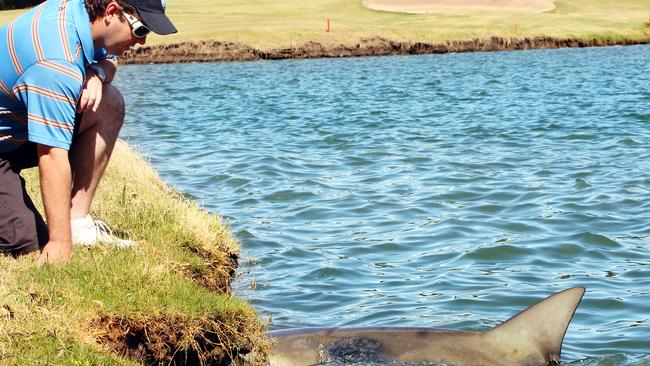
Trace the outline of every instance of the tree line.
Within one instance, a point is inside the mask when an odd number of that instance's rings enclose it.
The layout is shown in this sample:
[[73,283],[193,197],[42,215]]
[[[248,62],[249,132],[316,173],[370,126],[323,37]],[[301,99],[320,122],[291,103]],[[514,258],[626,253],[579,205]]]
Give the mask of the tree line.
[[43,0],[0,0],[0,10],[4,10],[19,9],[25,8],[32,7],[45,1]]

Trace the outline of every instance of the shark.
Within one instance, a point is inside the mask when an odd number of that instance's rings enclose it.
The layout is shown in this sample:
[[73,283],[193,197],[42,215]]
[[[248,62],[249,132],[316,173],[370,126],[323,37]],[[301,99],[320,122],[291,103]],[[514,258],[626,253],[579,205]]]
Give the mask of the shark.
[[[366,360],[365,365],[371,364],[396,365],[405,364],[409,365],[436,364],[464,366],[530,366],[559,365],[563,340],[572,318],[585,292],[584,287],[574,287],[553,294],[517,314],[495,327],[479,332],[417,327],[311,328],[274,331],[268,334],[273,343],[269,358],[270,366],[301,366],[331,364],[350,364],[342,361],[361,355],[373,354],[375,362]],[[330,363],[338,357],[339,361]]]

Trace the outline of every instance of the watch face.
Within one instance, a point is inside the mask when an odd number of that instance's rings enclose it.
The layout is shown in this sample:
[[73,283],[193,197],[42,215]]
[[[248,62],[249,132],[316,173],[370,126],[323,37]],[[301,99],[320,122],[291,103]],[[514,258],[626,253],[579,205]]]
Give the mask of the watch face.
[[94,70],[96,74],[103,83],[105,79],[105,73],[103,69],[101,67],[97,66],[92,66],[91,68]]

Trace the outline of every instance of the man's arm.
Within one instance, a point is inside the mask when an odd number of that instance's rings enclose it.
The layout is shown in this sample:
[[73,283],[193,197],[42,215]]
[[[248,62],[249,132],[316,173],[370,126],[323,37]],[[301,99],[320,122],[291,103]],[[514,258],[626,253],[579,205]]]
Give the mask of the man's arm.
[[39,258],[38,263],[50,263],[65,262],[69,260],[72,254],[71,226],[70,222],[71,190],[71,170],[67,150],[38,144],[39,171],[41,190],[48,226],[49,240],[43,249]]
[[94,66],[100,67],[103,71],[105,76],[103,83],[97,75],[96,71],[89,66],[86,69],[86,78],[84,82],[82,91],[77,110],[79,112],[91,111],[96,111],[101,101],[103,84],[108,84],[112,82],[116,73],[117,65],[117,59],[112,60],[108,59],[103,59],[93,64]]

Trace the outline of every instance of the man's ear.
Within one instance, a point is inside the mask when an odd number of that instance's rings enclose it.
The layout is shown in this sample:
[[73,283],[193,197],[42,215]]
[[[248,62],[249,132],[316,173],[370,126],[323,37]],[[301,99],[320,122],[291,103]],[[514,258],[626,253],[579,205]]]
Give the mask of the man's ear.
[[121,15],[121,11],[119,6],[115,1],[111,1],[106,7],[104,14],[105,17],[109,17],[114,15],[119,16]]

